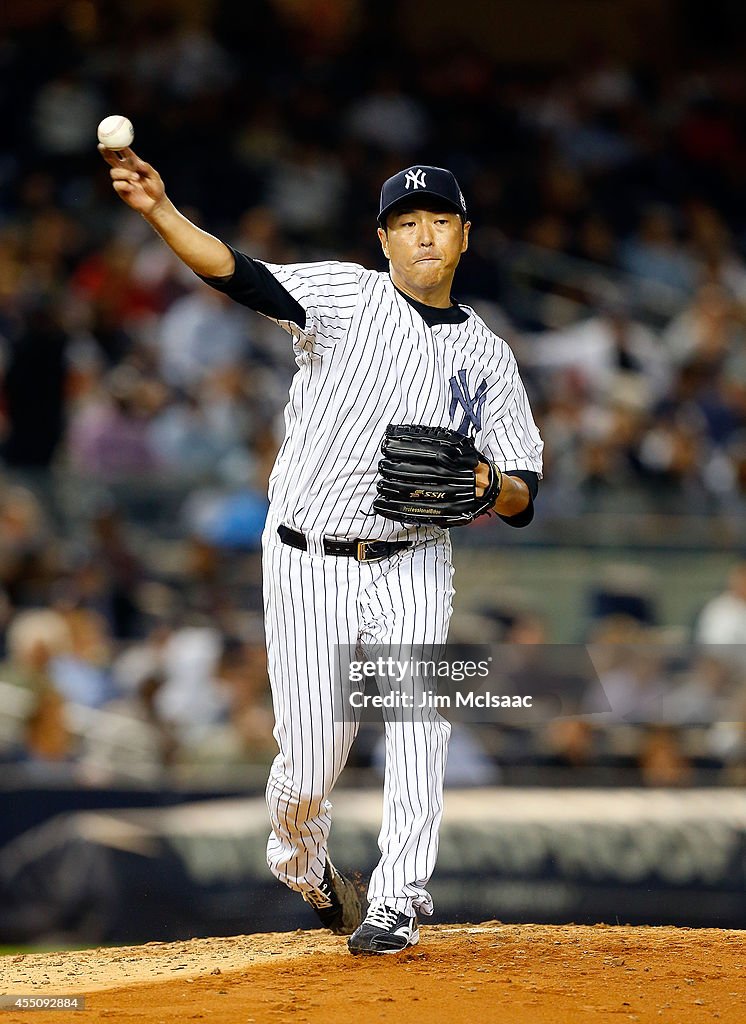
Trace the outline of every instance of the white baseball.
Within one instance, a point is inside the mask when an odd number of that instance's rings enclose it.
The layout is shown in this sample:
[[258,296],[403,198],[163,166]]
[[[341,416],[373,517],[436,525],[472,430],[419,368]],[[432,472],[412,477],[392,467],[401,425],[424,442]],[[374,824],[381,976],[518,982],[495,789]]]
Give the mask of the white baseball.
[[130,120],[121,115],[110,115],[103,119],[98,126],[97,133],[99,142],[107,148],[114,150],[120,150],[130,146],[134,138],[134,131]]

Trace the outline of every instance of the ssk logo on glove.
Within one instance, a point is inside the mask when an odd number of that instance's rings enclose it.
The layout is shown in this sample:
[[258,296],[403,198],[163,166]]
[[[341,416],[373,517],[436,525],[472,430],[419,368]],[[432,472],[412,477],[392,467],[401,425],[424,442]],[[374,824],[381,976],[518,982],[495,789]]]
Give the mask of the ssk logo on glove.
[[446,495],[446,492],[419,489],[411,492],[409,497],[412,499],[418,498],[435,499],[444,499]]

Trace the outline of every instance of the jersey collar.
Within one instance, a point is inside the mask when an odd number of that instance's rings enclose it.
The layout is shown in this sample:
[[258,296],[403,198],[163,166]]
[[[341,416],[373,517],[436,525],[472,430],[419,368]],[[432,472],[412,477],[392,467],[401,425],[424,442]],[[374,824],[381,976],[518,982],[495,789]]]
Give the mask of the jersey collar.
[[451,297],[453,305],[447,308],[434,307],[420,302],[407,295],[391,283],[399,295],[407,301],[419,314],[427,325],[431,327],[442,324],[455,324],[462,323],[469,319],[469,314]]

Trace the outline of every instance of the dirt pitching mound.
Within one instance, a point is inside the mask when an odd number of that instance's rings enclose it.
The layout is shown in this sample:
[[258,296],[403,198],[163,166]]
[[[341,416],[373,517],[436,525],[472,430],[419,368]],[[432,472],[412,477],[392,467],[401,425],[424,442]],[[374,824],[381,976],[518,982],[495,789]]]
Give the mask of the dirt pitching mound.
[[290,1015],[301,1024],[347,1024],[351,1021],[405,1021],[409,1024],[471,1021],[510,1024],[572,1024],[591,1021],[710,1022],[741,1024],[746,1020],[746,932],[703,929],[502,925],[491,922],[475,925],[422,927],[420,946],[397,957],[354,958],[347,953],[344,940],[322,932],[301,931],[74,952],[10,956],[0,959],[0,992],[36,996],[85,994],[86,1012],[78,1014],[6,1010],[1,1024],[31,1024],[35,1021],[111,1019],[119,1024],[158,1024],[204,1020],[210,1024],[269,1024]]

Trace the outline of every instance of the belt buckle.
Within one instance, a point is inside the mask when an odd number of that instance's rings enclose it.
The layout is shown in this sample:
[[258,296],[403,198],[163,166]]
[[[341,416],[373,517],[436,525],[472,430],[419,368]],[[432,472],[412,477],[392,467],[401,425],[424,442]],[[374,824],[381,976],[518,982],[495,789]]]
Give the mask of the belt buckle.
[[368,557],[366,553],[366,549],[368,546],[377,543],[374,541],[357,541],[357,551],[356,560],[359,562],[375,562],[387,557],[385,553],[381,555],[372,557]]

